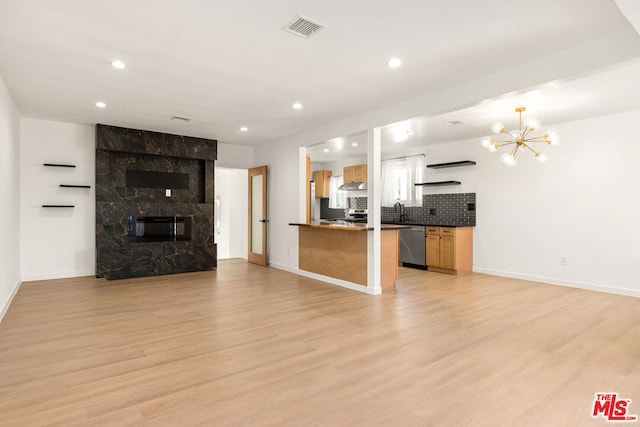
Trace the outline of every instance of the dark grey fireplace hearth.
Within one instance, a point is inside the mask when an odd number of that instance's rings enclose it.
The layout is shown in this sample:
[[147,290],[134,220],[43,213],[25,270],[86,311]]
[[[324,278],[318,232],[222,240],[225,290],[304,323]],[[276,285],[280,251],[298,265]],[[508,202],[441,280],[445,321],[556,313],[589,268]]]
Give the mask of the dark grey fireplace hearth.
[[[214,242],[214,162],[217,157],[217,141],[97,124],[96,129],[96,251],[97,255],[96,276],[111,279],[118,279],[209,270],[216,269],[216,246]],[[130,217],[146,217],[187,218],[189,236],[173,239],[130,239],[129,226]]]

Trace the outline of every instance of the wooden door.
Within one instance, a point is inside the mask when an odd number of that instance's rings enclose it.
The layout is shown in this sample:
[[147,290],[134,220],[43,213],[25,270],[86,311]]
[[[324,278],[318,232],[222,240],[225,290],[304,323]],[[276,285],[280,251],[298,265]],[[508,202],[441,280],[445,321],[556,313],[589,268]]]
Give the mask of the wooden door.
[[452,270],[456,268],[455,258],[455,237],[451,236],[442,236],[440,242],[440,267]]
[[267,226],[268,222],[267,209],[267,165],[249,169],[248,190],[248,211],[249,223],[248,236],[248,260],[253,263],[265,266],[267,265]]
[[310,193],[310,178],[311,160],[308,155],[306,158],[306,175],[305,179],[306,193],[306,223],[309,224],[311,219],[311,198],[315,196]]
[[427,266],[436,267],[440,266],[440,235],[426,235],[426,262]]

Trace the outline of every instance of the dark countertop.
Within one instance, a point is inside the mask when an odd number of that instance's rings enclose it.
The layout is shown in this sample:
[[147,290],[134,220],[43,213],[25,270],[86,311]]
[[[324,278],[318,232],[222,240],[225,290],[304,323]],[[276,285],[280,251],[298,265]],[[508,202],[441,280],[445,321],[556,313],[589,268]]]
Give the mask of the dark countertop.
[[[356,231],[370,231],[374,228],[369,228],[366,223],[356,223],[340,222],[325,220],[317,220],[310,223],[288,223],[292,226],[304,226],[316,228],[320,228],[337,230]],[[399,230],[408,228],[410,224],[381,224],[381,231],[392,230]]]
[[416,226],[433,226],[455,228],[474,227],[476,226],[464,225],[456,225],[434,224],[415,223],[395,222],[384,222],[381,224],[393,224],[397,225]]

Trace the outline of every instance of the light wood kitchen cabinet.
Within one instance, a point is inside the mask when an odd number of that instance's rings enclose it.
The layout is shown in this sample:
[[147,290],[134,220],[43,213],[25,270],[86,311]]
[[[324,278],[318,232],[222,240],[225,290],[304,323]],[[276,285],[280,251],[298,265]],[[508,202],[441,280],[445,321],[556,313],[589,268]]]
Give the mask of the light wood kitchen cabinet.
[[427,266],[440,266],[440,235],[426,235],[426,262]]
[[456,270],[456,244],[455,237],[447,236],[440,236],[440,263],[439,267],[447,269]]
[[361,164],[363,165],[345,166],[343,172],[343,183],[360,182],[367,182],[367,176],[368,170],[366,164]]
[[330,198],[330,179],[332,172],[328,170],[313,171],[313,180],[315,184],[315,198]]
[[463,273],[468,273],[472,271],[473,257],[472,227],[436,227],[428,226],[426,229],[426,261],[428,270],[439,272],[454,274]]

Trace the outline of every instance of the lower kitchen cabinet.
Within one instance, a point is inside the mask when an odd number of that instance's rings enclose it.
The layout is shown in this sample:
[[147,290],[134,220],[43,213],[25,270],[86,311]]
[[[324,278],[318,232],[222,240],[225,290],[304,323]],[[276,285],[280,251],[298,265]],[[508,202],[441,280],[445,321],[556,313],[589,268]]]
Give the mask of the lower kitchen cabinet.
[[[440,237],[439,233],[435,234],[426,234],[426,262],[427,266],[440,266]],[[428,228],[426,233],[429,233]]]
[[473,264],[473,227],[438,227],[428,226],[426,229],[426,261],[428,270],[439,272],[454,274],[471,272]]

